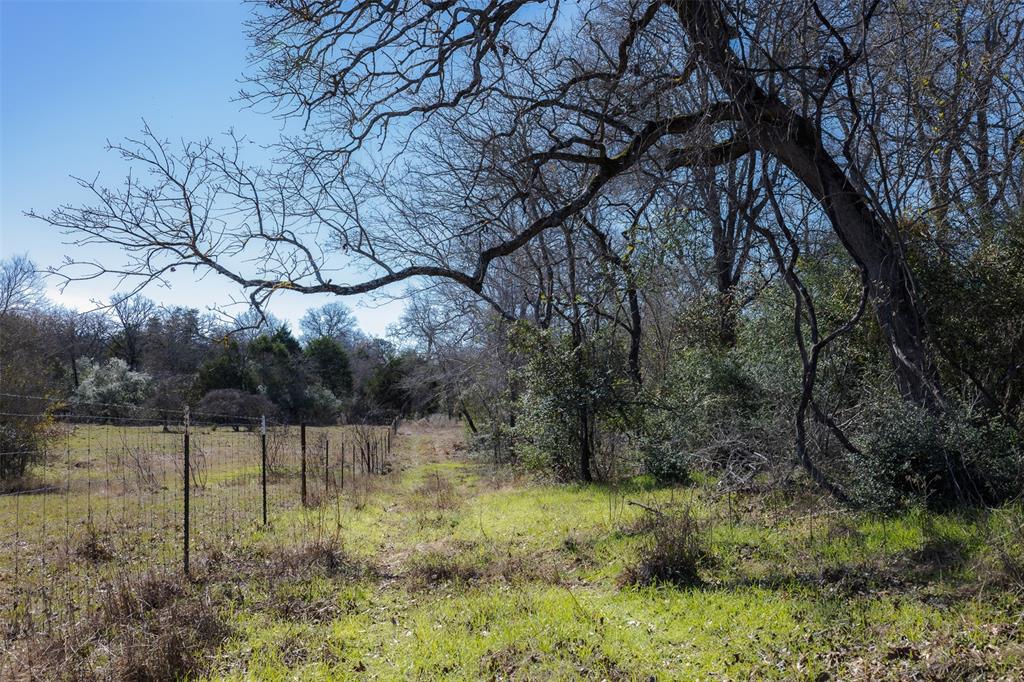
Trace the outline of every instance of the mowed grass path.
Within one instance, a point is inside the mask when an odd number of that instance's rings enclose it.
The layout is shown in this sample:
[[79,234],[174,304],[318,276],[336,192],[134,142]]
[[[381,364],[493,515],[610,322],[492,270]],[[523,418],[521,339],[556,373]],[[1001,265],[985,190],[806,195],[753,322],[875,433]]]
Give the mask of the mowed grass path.
[[[838,513],[809,502],[748,496],[716,497],[710,484],[660,489],[641,479],[621,486],[544,485],[499,477],[461,451],[459,429],[413,425],[402,429],[396,471],[317,509],[292,511],[275,521],[273,532],[303,538],[283,570],[232,575],[214,566],[196,584],[229,621],[233,633],[209,659],[209,679],[531,679],[657,680],[720,679],[1020,679],[1024,674],[1021,585],[1020,506],[960,517],[917,512],[887,519]],[[651,506],[689,505],[707,525],[713,557],[699,587],[625,585],[620,577],[648,539],[642,521],[647,512],[629,501]]]

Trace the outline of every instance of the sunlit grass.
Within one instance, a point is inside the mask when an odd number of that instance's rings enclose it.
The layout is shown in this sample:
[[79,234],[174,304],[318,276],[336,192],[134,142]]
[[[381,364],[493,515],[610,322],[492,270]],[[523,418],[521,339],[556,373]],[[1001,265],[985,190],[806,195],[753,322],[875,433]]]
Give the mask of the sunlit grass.
[[[1006,565],[1007,557],[1020,556],[1021,506],[951,515],[918,510],[887,517],[847,512],[818,502],[796,505],[769,496],[717,495],[713,479],[679,487],[660,487],[643,478],[616,485],[564,485],[511,478],[452,450],[458,434],[431,428],[403,435],[390,474],[346,479],[346,489],[326,495],[320,479],[310,485],[310,507],[300,506],[292,474],[272,478],[270,525],[259,524],[259,495],[234,498],[244,509],[244,522],[218,527],[215,490],[236,486],[248,491],[249,463],[208,468],[204,489],[194,495],[202,520],[194,528],[195,590],[215,605],[234,633],[208,662],[210,679],[749,679],[900,679],[916,674],[942,678],[1017,676],[1024,668],[1020,629],[1023,603]],[[686,506],[705,530],[711,556],[698,587],[632,586],[622,579],[648,538],[649,509]],[[36,498],[25,507],[25,527],[63,517],[51,504],[43,513]],[[172,540],[156,549],[124,549],[174,565],[177,546]],[[303,547],[333,547],[344,566],[326,568],[320,555]],[[175,498],[168,491],[153,519],[166,512],[173,540]],[[69,508],[104,507],[76,492],[67,498]],[[276,565],[292,547],[299,552],[284,571]],[[106,501],[111,512],[128,503],[115,495]]]

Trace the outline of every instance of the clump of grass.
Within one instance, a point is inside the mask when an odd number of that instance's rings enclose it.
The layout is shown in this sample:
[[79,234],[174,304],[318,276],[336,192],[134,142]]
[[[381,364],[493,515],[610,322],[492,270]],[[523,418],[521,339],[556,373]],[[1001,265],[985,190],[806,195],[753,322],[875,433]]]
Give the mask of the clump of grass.
[[710,566],[712,562],[712,555],[710,551],[709,530],[693,513],[689,506],[673,510],[647,509],[648,516],[644,524],[647,528],[648,536],[641,548],[636,562],[625,569],[619,580],[620,584],[645,585],[659,583],[668,583],[680,586],[694,586],[702,584],[701,570]]
[[330,589],[316,589],[322,585],[317,582],[298,581],[272,585],[267,601],[267,609],[278,618],[293,622],[314,623],[324,623],[329,622],[338,615],[339,608],[336,599]]
[[480,578],[483,574],[483,567],[467,552],[461,552],[447,544],[424,549],[413,556],[407,564],[407,576],[415,584],[426,586],[439,583],[454,582],[466,583]]
[[266,557],[265,567],[269,575],[293,578],[306,578],[319,575],[330,578],[341,576],[360,577],[373,572],[371,567],[364,562],[350,555],[339,542],[333,539],[321,539],[278,550]]
[[164,607],[153,611],[133,628],[129,628],[115,641],[112,674],[114,679],[137,680],[159,680],[191,678],[204,669],[203,655],[209,653],[229,636],[230,630],[217,614],[207,599],[175,599]]
[[36,476],[27,475],[0,480],[0,494],[20,494],[24,495],[56,493],[62,490],[61,486],[54,484]]
[[996,554],[1003,582],[1007,583],[1019,594],[1024,594],[1024,524],[1011,520],[1005,532],[992,545]]
[[75,555],[83,560],[94,564],[107,562],[114,558],[114,553],[108,541],[109,534],[98,529],[92,524],[88,524],[84,532],[80,538],[75,549]]
[[166,606],[184,594],[184,586],[181,578],[163,573],[152,571],[136,576],[127,575],[117,578],[108,591],[108,596],[99,615],[102,624],[114,626],[144,615],[148,612],[158,610]]

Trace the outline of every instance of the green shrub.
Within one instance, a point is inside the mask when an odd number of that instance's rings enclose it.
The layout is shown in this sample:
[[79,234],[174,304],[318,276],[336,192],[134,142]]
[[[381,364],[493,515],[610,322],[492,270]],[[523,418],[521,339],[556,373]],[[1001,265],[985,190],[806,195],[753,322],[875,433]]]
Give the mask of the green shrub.
[[774,402],[769,391],[759,384],[754,374],[739,362],[730,350],[689,348],[676,355],[666,377],[653,389],[651,402],[659,407],[648,412],[641,448],[646,471],[661,481],[671,482],[686,481],[693,467],[716,468],[737,457],[746,457],[756,450],[763,450],[768,424],[774,424]]
[[520,324],[514,329],[511,340],[515,350],[525,356],[526,363],[517,376],[521,391],[517,399],[518,417],[514,431],[517,458],[529,469],[553,473],[561,479],[578,479],[594,475],[594,461],[599,455],[600,431],[602,427],[617,430],[625,430],[624,408],[620,393],[625,394],[622,364],[616,348],[601,337],[583,340],[577,344],[570,335]]
[[914,504],[923,504],[932,508],[945,508],[959,503],[996,504],[1018,493],[1024,480],[1024,441],[1015,430],[995,419],[969,419],[963,412],[953,411],[941,416],[907,404],[896,403],[879,408],[869,421],[862,438],[861,453],[849,456],[850,474],[848,488],[854,502],[864,507],[882,510],[892,510]]

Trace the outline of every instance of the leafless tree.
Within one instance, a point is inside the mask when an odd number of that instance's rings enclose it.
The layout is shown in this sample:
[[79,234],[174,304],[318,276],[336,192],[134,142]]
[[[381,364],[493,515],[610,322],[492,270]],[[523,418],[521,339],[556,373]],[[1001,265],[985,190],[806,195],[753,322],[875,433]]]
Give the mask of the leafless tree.
[[43,299],[42,280],[34,263],[24,255],[17,255],[0,261],[0,317],[33,307]]
[[[928,0],[795,1],[675,0],[562,3],[525,0],[363,3],[282,0],[258,9],[251,24],[256,68],[245,94],[253,103],[271,103],[282,116],[301,116],[307,133],[282,141],[282,170],[246,166],[235,138],[223,150],[206,141],[176,151],[152,134],[114,148],[151,175],[148,183],[132,178],[117,191],[83,181],[96,197],[90,208],[65,207],[41,217],[87,243],[116,244],[129,260],[64,271],[71,278],[109,273],[154,282],[180,266],[212,271],[239,284],[257,307],[280,289],[350,295],[421,277],[444,278],[483,295],[504,261],[559,230],[578,239],[572,220],[644,197],[676,178],[758,154],[778,164],[866,274],[870,301],[891,355],[900,390],[908,400],[937,409],[944,402],[917,288],[903,253],[904,225],[938,213],[943,223],[961,186],[991,214],[1020,203],[1021,5],[975,0],[955,5]],[[450,211],[402,212],[413,175],[469,190],[461,221]],[[423,132],[442,123],[466,143],[438,166],[443,149],[425,154]],[[414,200],[437,209],[434,196],[419,194]],[[912,58],[923,45],[926,59]]]
[[347,346],[351,346],[358,336],[357,323],[350,309],[340,302],[332,302],[308,311],[300,321],[300,325],[303,337],[307,340],[325,337],[334,339]]
[[152,300],[137,294],[115,294],[110,300],[111,317],[115,325],[113,344],[116,351],[122,355],[130,370],[137,370],[141,359],[146,326],[157,309],[156,305]]

